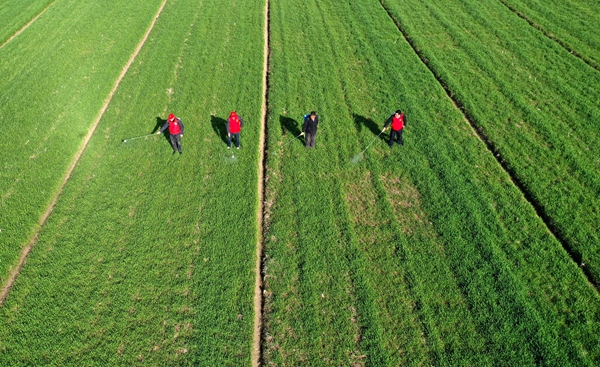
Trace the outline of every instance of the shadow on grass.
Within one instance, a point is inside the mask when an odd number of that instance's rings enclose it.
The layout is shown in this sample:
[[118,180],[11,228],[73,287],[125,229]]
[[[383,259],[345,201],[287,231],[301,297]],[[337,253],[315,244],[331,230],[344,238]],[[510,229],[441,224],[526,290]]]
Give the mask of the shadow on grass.
[[[152,133],[156,133],[157,132],[163,127],[166,122],[167,124],[167,120],[157,116],[156,119],[156,124],[152,131]],[[170,136],[168,128],[167,128],[162,134],[165,140],[170,143]]]
[[225,119],[211,115],[211,124],[214,131],[221,139],[226,145],[227,143],[227,128],[226,124],[227,122]]
[[[289,131],[291,135],[288,139],[291,139],[301,134],[301,127],[296,120],[282,115],[280,115],[280,122],[283,135],[287,131]],[[304,146],[304,141],[303,144]]]
[[280,121],[283,135],[287,131],[288,131],[294,136],[300,135],[301,131],[300,126],[296,120],[282,115],[280,115]]
[[[382,129],[375,121],[370,118],[365,117],[357,114],[353,114],[355,126],[358,132],[362,131],[363,126],[367,127],[375,136],[379,135]],[[388,135],[383,133],[380,137],[381,140],[385,140],[384,135]]]

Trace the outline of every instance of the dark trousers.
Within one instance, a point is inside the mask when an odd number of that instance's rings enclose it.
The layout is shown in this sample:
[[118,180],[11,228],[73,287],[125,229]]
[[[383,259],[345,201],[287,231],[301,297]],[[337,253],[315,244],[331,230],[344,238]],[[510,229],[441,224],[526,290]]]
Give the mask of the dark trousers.
[[231,147],[231,143],[233,136],[235,139],[235,146],[238,147],[240,146],[240,134],[239,132],[237,133],[230,133],[228,137],[228,143],[227,141],[228,147]]
[[398,144],[403,145],[402,133],[403,129],[396,131],[392,129],[391,130],[389,144],[390,147],[392,147],[395,139],[394,139],[396,135]]
[[182,152],[181,135],[182,134],[177,134],[175,135],[170,135],[170,141],[174,152],[177,151],[180,153]]
[[307,132],[305,134],[305,145],[307,149],[315,146],[315,142],[316,134],[312,134]]

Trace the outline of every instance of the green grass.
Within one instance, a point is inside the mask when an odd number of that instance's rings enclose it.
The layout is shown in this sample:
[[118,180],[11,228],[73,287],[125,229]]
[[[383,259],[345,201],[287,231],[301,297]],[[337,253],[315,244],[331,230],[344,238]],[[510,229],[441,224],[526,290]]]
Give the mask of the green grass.
[[[0,102],[0,121],[5,137],[0,144],[0,244],[0,283],[4,284],[9,268],[15,266],[21,249],[36,230],[41,216],[55,194],[75,154],[82,147],[83,138],[96,118],[119,74],[151,22],[160,4],[160,0],[117,2],[108,7],[97,3],[64,0],[54,4],[28,29],[0,50]],[[123,21],[115,24],[117,17]]]
[[506,5],[542,30],[546,34],[559,42],[598,69],[600,65],[600,30],[597,26],[600,22],[600,5],[595,1],[573,0],[548,3],[537,0],[500,0]]
[[[234,366],[249,364],[252,344],[253,302],[256,233],[258,142],[260,122],[264,5],[254,1],[198,2],[169,0],[149,39],[123,81],[45,227],[27,263],[0,312],[0,365],[179,365]],[[172,112],[181,117],[186,127],[182,155],[171,155],[171,147],[164,137],[158,136],[121,143],[122,139],[152,132],[159,119]],[[233,160],[223,140],[224,120],[233,108],[247,120],[242,135],[242,148]]]
[[20,1],[2,0],[0,3],[0,23],[2,26],[0,29],[0,45],[2,45],[24,26],[44,10],[48,5],[52,4],[54,0],[24,0]]
[[[414,52],[379,1],[271,0],[271,45],[266,166],[263,361],[265,365],[413,366],[487,366],[508,365],[591,366],[600,364],[600,296],[446,94],[436,76],[448,86],[542,208],[562,238],[596,244],[593,220],[582,213],[595,205],[597,136],[593,124],[596,75],[583,62],[569,55],[498,2],[447,2],[447,6],[398,0],[386,4],[402,25],[406,14],[412,20],[404,29],[435,71],[434,76]],[[169,0],[149,39],[123,81],[59,199],[12,291],[0,310],[0,365],[158,365],[238,366],[251,364],[255,252],[263,39],[263,3],[247,0],[221,2]],[[4,126],[7,136],[0,149],[0,278],[10,268],[65,171],[117,76],[160,4],[116,3],[111,6],[60,1],[18,38],[0,50],[2,117],[19,123]],[[183,155],[173,155],[166,137],[154,136],[122,143],[122,139],[154,132],[169,112],[184,121]],[[386,147],[386,132],[361,156],[356,156],[378,135],[387,116],[399,107],[408,114],[404,146]],[[282,146],[299,134],[303,115],[315,109],[322,118],[315,149],[306,152],[301,138]],[[241,150],[225,150],[225,119],[233,108],[246,119]],[[544,123],[552,115],[560,116],[559,127]],[[122,19],[128,28],[115,25],[108,19]],[[566,163],[553,166],[561,153]]]
[[[324,1],[273,1],[271,10],[272,52],[269,101],[268,212],[265,275],[266,288],[264,353],[266,365],[446,365],[595,365],[600,357],[596,341],[600,305],[598,295],[515,186],[446,95],[442,87],[414,53],[377,1],[364,0],[334,5]],[[380,138],[356,165],[351,160],[379,133],[384,120],[399,107],[407,112],[406,146],[390,150]],[[300,141],[278,148],[298,133],[302,115],[314,108],[323,119],[314,150],[306,151]]]
[[578,264],[585,264],[586,271],[594,282],[600,282],[600,233],[597,224],[600,219],[600,167],[597,122],[600,112],[597,102],[600,98],[600,73],[562,48],[497,1],[470,2],[455,0],[440,5],[408,0],[385,0],[383,2],[437,75],[464,109],[477,129],[481,130],[512,174],[521,184],[548,224],[569,250]]

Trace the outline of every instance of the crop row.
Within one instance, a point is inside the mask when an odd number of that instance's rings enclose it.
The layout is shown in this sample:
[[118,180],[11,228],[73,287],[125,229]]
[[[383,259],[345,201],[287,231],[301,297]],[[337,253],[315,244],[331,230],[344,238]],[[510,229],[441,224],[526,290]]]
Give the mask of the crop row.
[[[332,4],[327,1],[273,1],[271,7],[272,51],[269,96],[265,266],[265,322],[263,352],[265,365],[536,365],[594,365],[600,357],[597,341],[600,301],[598,295],[486,147],[406,40],[377,0],[363,0]],[[377,139],[384,121],[398,107],[406,112],[405,146],[386,147],[387,132]],[[322,119],[314,149],[306,150],[301,140],[282,146],[299,133],[303,115],[314,108]],[[357,154],[375,139],[362,161]]]
[[600,30],[597,26],[600,22],[600,4],[594,1],[578,0],[571,0],[549,3],[537,0],[499,0],[511,9],[540,29],[546,34],[560,43],[598,69],[600,65]]
[[65,0],[54,4],[24,32],[0,50],[0,69],[2,73],[0,80],[0,122],[6,137],[0,144],[0,283],[4,284],[9,269],[15,266],[21,249],[37,229],[40,217],[55,195],[75,154],[82,146],[83,141],[122,69],[156,13],[160,4],[160,0],[119,2],[107,7],[100,3]]
[[409,0],[384,0],[384,4],[413,45],[465,112],[475,127],[486,137],[492,149],[532,201],[552,230],[594,282],[600,282],[600,227],[596,226],[600,218],[600,147],[597,143],[600,138],[596,122],[600,116],[600,108],[597,103],[600,98],[600,73],[531,26],[498,1],[471,2],[460,0],[452,0],[441,5]]
[[[377,0],[332,4],[328,1],[274,0],[271,9],[272,52],[269,96],[266,217],[264,363],[287,365],[534,365],[595,365],[600,359],[598,343],[600,298],[456,108]],[[115,96],[43,231],[27,264],[0,313],[0,365],[238,365],[250,363],[257,195],[256,191],[262,55],[262,5],[248,0],[211,3],[170,0],[149,39]],[[183,156],[173,155],[166,139],[157,136],[122,144],[120,139],[152,132],[170,111],[183,118],[186,128]],[[407,112],[406,146],[389,149],[380,133],[383,121],[398,107]],[[224,119],[233,108],[246,118],[241,151],[225,151]],[[303,115],[314,108],[322,118],[316,148],[306,151],[300,138],[282,147],[299,133]],[[100,104],[102,98],[78,92],[71,106]],[[30,178],[29,187],[51,187],[61,176],[57,174],[44,186]],[[72,138],[73,147],[62,152],[65,163],[81,141]],[[1,202],[12,219],[18,205]],[[15,192],[33,196],[30,190],[13,188],[7,199]],[[479,19],[495,20],[495,11]],[[45,171],[30,167],[32,177]],[[358,153],[375,139],[362,158]],[[126,14],[121,6],[114,4],[114,11]],[[45,136],[32,134],[41,145]],[[430,19],[429,25],[434,32],[438,24]],[[115,78],[103,78],[108,87]]]
[[[13,289],[0,311],[0,365],[182,365],[233,366],[249,364],[252,341],[257,195],[258,138],[261,101],[263,6],[254,1],[201,2],[168,0],[149,38],[121,84],[58,201]],[[185,128],[182,155],[172,155],[168,141],[162,135],[121,143],[124,138],[152,133],[170,112],[182,118]],[[226,116],[234,108],[246,119],[241,148],[233,159],[224,142]],[[128,4],[113,4],[117,12]]]

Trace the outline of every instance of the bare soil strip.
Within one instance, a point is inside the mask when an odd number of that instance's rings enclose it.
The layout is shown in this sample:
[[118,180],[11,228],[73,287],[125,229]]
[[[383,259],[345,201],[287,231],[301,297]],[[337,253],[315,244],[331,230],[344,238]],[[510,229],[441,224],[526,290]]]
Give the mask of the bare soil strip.
[[54,0],[49,4],[37,15],[24,26],[20,29],[1,45],[0,44],[0,49],[10,42],[19,35],[32,24],[49,8],[53,5],[56,0]]
[[61,185],[44,213],[40,218],[37,230],[26,247],[22,250],[18,265],[12,271],[5,284],[4,284],[0,293],[0,307],[2,306],[11,288],[25,263],[28,256],[36,242],[40,232],[52,212],[55,205],[71,175],[78,162],[86,148],[88,143],[120,84],[120,83],[148,38],[156,22],[168,0],[164,0],[147,31],[121,72],[107,98],[96,119],[84,139],[82,145],[74,157],[70,166],[63,180]]
[[382,0],[380,0],[381,6],[387,13],[390,18],[396,25],[398,29],[421,61],[430,71],[445,91],[448,97],[453,103],[457,109],[461,111],[465,120],[469,125],[477,137],[482,141],[501,167],[508,175],[512,182],[522,194],[524,198],[533,208],[538,216],[543,222],[548,231],[562,246],[572,259],[582,271],[590,284],[596,291],[600,292],[599,285],[594,282],[592,277],[588,270],[577,261],[577,257],[565,238],[560,235],[560,231],[553,225],[550,216],[546,214],[543,206],[535,200],[533,195],[521,181],[517,177],[496,147],[493,142],[488,139],[483,129],[473,122],[475,119],[471,117],[463,105],[455,97],[451,90],[443,81],[439,74],[433,69],[425,56],[416,46],[402,25],[392,14]]
[[600,71],[600,67],[577,52],[576,50],[572,49],[565,43],[549,33],[539,25],[532,21],[524,14],[511,6],[504,1],[503,0],[499,0],[504,6],[520,18],[524,20],[532,27],[539,31],[545,36],[555,42],[562,47],[567,51],[584,62],[589,66],[593,68],[598,71]]
[[261,365],[262,355],[261,351],[262,329],[262,311],[263,303],[262,292],[263,284],[262,273],[263,251],[263,240],[264,236],[263,232],[264,210],[263,202],[265,194],[265,183],[264,179],[265,171],[265,144],[268,96],[269,45],[269,0],[265,0],[264,22],[263,79],[263,84],[262,88],[263,96],[263,101],[261,111],[261,124],[259,142],[258,192],[257,227],[256,263],[255,272],[256,278],[254,300],[254,306],[255,310],[254,319],[253,344],[252,357],[252,366],[257,367]]

